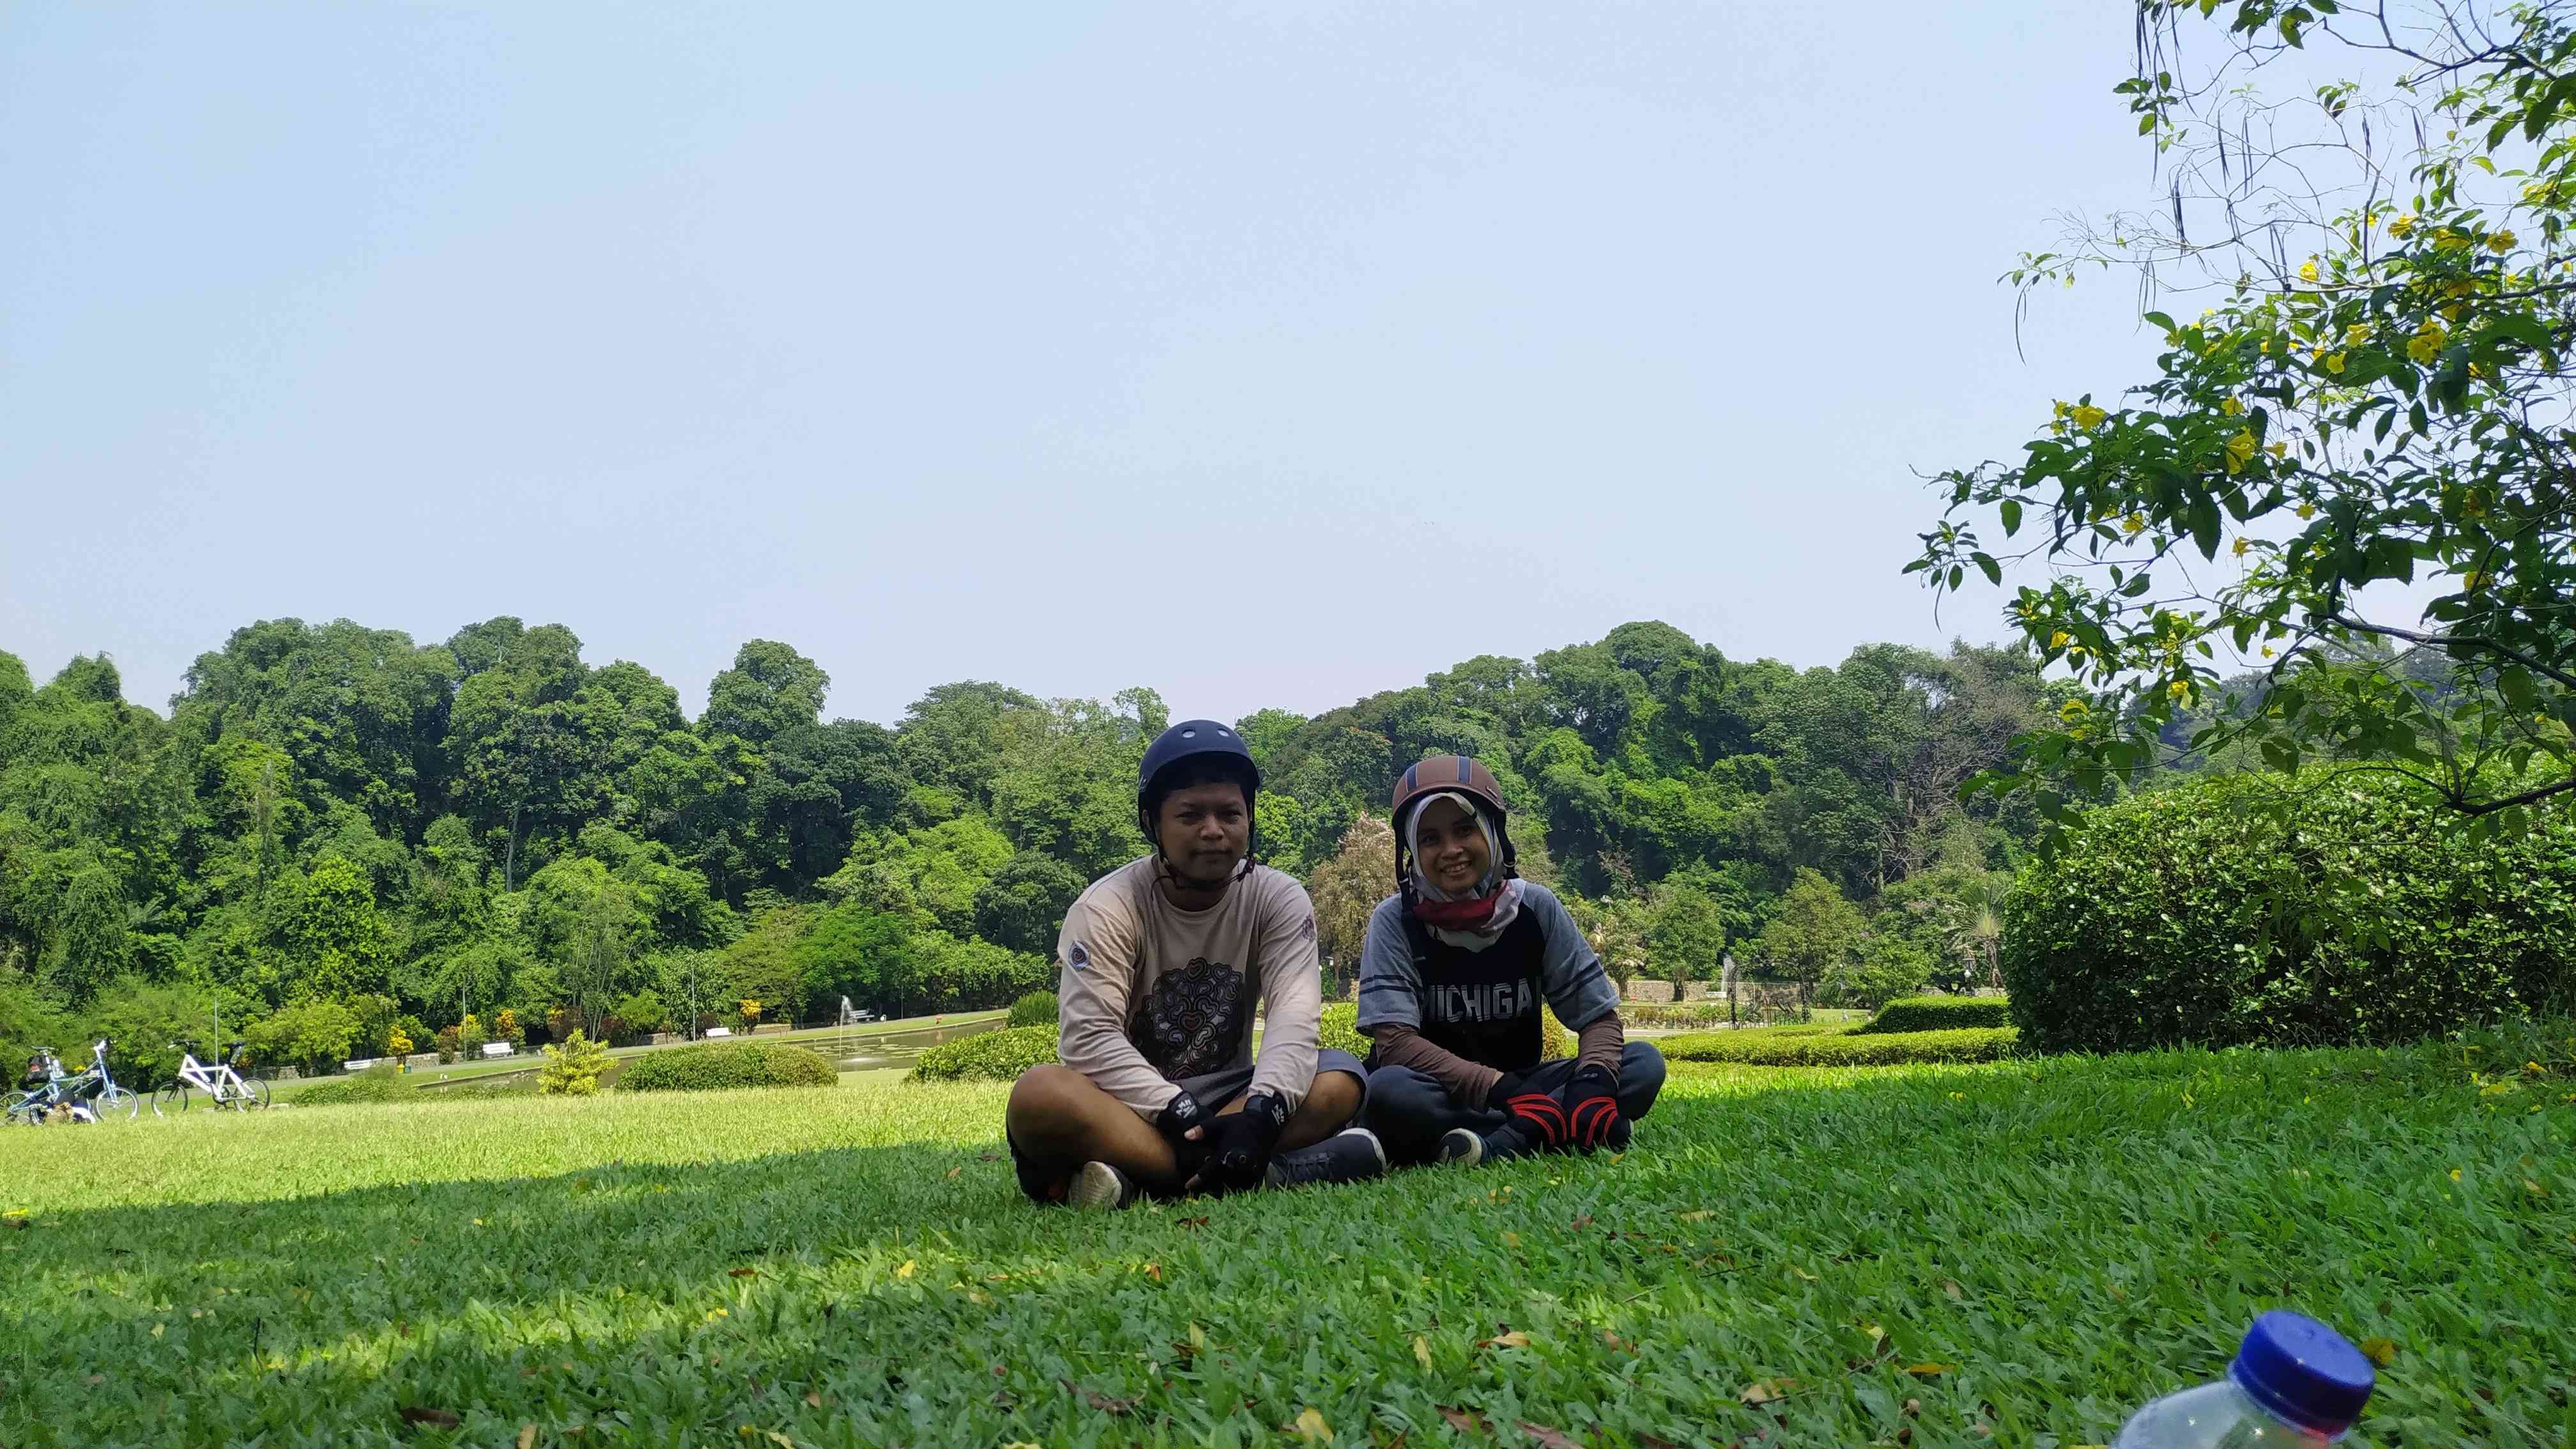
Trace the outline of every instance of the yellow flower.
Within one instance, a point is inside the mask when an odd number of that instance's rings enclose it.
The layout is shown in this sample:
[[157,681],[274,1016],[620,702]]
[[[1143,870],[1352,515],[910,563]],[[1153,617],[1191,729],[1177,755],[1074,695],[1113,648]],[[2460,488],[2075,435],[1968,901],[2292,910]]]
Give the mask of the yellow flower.
[[2232,543],[2232,552],[2235,556],[2242,557],[2249,551],[2249,540],[2239,537]]
[[2277,459],[2285,457],[2288,445],[2285,441],[2275,440],[2265,445],[2266,451],[2273,457]]
[[2073,404],[2060,400],[2053,403],[2053,417],[2063,418],[2069,415],[2073,409]]
[[2076,426],[2081,429],[2089,430],[2101,425],[2108,416],[2105,410],[2089,404],[2075,407],[2071,412],[2071,416]]
[[2319,271],[2317,262],[2313,258],[2301,265],[2299,275],[2302,280],[2313,283],[2319,279]]
[[2222,415],[2229,416],[2235,416],[2241,414],[2244,410],[2243,404],[2237,398],[2231,397],[2222,401],[2220,408]]
[[2318,511],[2313,503],[2303,502],[2297,506],[2296,514],[2302,521],[2312,519]]
[[2225,446],[2225,468],[2230,473],[2240,472],[2258,449],[2258,441],[2250,430],[2243,430],[2229,439]]
[[2269,355],[2271,343],[2269,339],[2264,339],[2258,343],[2258,352],[2265,355]]
[[2274,651],[2271,646],[2266,645],[2261,648],[2261,657],[2270,658],[2274,656]]
[[2061,720],[2071,723],[2081,719],[2089,713],[2089,707],[2085,701],[2070,698],[2062,704],[2059,713]]
[[2408,213],[2399,216],[2389,223],[2389,229],[2392,235],[2400,239],[2404,238],[2414,230],[2418,222],[2414,214]]
[[2133,537],[2143,532],[2147,525],[2142,513],[2131,512],[2122,519],[2122,527],[2125,534]]
[[2517,243],[2517,237],[2509,228],[2492,234],[2487,240],[2487,244],[2492,251],[2501,254],[2511,251]]
[[2061,630],[2053,633],[2050,640],[2050,649],[2062,649],[2070,642],[2071,636],[2066,632]]
[[2348,346],[2357,346],[2368,340],[2373,329],[2367,323],[2355,323],[2346,328],[2346,341]]
[[2420,364],[2429,365],[2438,357],[2447,340],[2447,332],[2439,323],[2428,320],[2407,342],[2407,351],[2410,358]]
[[2339,351],[2325,357],[2322,361],[2329,372],[2339,374],[2344,370],[2346,359],[2346,353]]
[[2175,681],[2169,685],[2168,692],[2171,699],[2178,703],[2187,703],[2191,700],[2192,689],[2189,683],[2182,681]]

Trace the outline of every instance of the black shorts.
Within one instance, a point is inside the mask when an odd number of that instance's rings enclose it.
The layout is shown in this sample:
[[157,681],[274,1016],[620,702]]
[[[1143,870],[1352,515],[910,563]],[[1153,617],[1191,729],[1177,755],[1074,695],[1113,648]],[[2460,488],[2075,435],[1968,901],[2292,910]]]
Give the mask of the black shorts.
[[[1212,1114],[1248,1090],[1258,1066],[1254,1062],[1182,1079],[1175,1082]],[[1035,1201],[1054,1201],[1053,1191],[1058,1185],[1051,1174],[1042,1174],[1005,1134],[1021,1188]],[[1367,1070],[1358,1057],[1340,1049],[1322,1048],[1318,1054],[1316,1076],[1338,1071],[1354,1078],[1362,1087],[1364,1112]]]

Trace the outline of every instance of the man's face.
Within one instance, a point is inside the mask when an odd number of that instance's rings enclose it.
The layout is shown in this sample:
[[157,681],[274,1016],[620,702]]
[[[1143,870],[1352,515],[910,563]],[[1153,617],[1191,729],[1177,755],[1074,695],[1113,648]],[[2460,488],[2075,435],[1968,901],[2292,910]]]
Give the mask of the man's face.
[[1157,819],[1160,849],[1175,872],[1188,880],[1212,885],[1224,882],[1244,857],[1248,848],[1249,814],[1241,786],[1230,782],[1213,782],[1174,791],[1162,800]]
[[1475,816],[1452,800],[1441,799],[1424,806],[1415,828],[1416,856],[1426,879],[1445,893],[1460,894],[1472,891],[1483,879],[1491,864],[1492,851]]

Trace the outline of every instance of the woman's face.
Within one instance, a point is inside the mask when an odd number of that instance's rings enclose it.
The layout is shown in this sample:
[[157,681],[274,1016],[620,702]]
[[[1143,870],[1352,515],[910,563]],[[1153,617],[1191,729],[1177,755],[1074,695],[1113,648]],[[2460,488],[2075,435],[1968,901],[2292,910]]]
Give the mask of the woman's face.
[[1416,827],[1416,859],[1426,879],[1444,892],[1461,893],[1473,890],[1483,879],[1491,864],[1491,849],[1474,815],[1451,799],[1433,801],[1421,810]]

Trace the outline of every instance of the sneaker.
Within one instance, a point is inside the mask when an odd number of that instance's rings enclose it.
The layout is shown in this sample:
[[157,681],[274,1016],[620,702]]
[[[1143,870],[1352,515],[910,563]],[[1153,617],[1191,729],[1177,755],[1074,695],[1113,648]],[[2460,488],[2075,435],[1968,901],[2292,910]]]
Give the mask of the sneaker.
[[1482,1135],[1468,1128],[1451,1129],[1442,1139],[1439,1161],[1442,1165],[1472,1167],[1484,1162],[1507,1160],[1529,1154],[1533,1149],[1524,1136],[1515,1128],[1508,1125]]
[[1106,1162],[1092,1161],[1086,1163],[1072,1175],[1064,1200],[1075,1209],[1112,1210],[1128,1207],[1137,1197],[1137,1186],[1121,1171]]
[[1379,1176],[1386,1170],[1387,1158],[1382,1145],[1374,1133],[1364,1128],[1349,1128],[1314,1146],[1272,1156],[1267,1171],[1267,1185],[1274,1188],[1359,1181]]
[[1623,1152],[1628,1149],[1633,1138],[1633,1128],[1629,1119],[1623,1117],[1614,1121],[1607,1135],[1605,1144],[1610,1151]]

